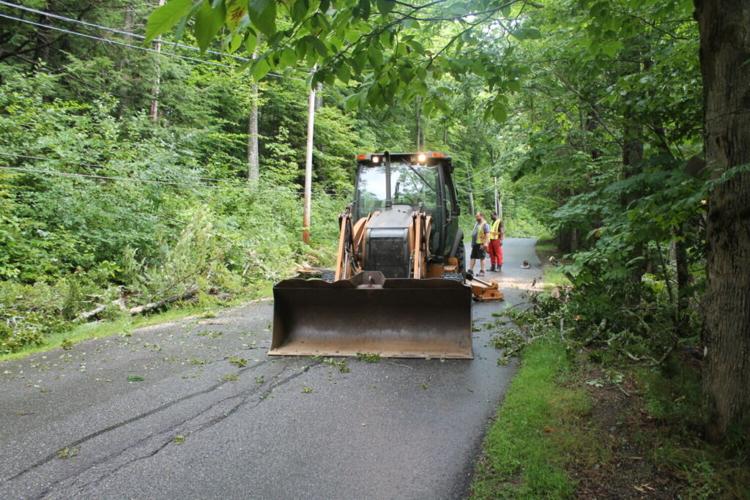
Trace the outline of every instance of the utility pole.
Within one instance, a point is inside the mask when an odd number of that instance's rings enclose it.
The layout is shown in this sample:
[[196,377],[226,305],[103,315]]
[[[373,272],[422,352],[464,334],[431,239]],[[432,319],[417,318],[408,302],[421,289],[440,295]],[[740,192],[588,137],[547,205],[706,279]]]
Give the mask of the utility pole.
[[306,154],[305,176],[304,195],[303,222],[303,241],[308,244],[310,243],[311,200],[312,192],[312,170],[314,126],[314,122],[316,102],[316,91],[314,86],[309,91],[308,108],[307,145]]
[[[161,35],[155,39],[156,63],[156,68],[154,84],[152,92],[152,99],[150,109],[150,117],[153,122],[157,122],[158,118],[158,100],[160,92],[160,86],[161,64],[160,58],[161,46]],[[158,0],[159,8],[165,4],[165,0]]]
[[495,177],[495,198],[497,205],[497,217],[501,220],[503,220],[503,201],[501,195],[503,190],[497,186],[498,182],[497,177]]
[[476,214],[473,193],[473,182],[472,169],[469,165],[468,170],[469,197],[470,205],[470,209],[472,217]]
[[251,106],[248,121],[248,141],[247,150],[248,172],[248,182],[253,183],[259,181],[259,154],[258,131],[258,100],[259,98],[258,83],[253,81],[250,88],[251,96]]
[[496,176],[493,178],[494,184],[494,200],[495,212],[501,219],[502,205],[500,199],[498,187],[498,180]]
[[315,109],[316,111],[320,109],[323,105],[322,83],[318,82],[316,86],[316,94]]

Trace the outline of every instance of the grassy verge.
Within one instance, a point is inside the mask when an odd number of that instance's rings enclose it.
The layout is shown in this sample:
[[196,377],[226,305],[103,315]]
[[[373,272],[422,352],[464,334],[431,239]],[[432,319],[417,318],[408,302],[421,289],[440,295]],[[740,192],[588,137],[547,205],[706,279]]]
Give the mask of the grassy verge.
[[[701,358],[690,350],[676,351],[662,363],[636,362],[606,352],[608,348],[578,341],[571,335],[562,336],[557,328],[544,321],[551,309],[542,306],[514,319],[520,330],[537,339],[521,351],[521,367],[486,437],[476,469],[471,492],[473,498],[750,498],[750,449],[740,435],[717,446],[701,438],[706,417],[701,396]],[[555,267],[544,259],[545,282],[558,286],[568,283]],[[553,245],[543,246],[537,250],[541,257],[556,254]]]
[[[543,268],[543,277],[544,289],[547,290],[557,287],[567,286],[571,284],[569,280],[563,273],[559,265],[562,259],[562,257],[555,243],[551,240],[539,240],[535,248]],[[559,264],[553,264],[550,260],[551,257]]]
[[123,315],[114,319],[80,324],[68,330],[45,336],[43,345],[29,345],[16,352],[4,354],[0,354],[0,362],[25,358],[30,355],[63,347],[68,347],[84,341],[128,332],[138,328],[174,321],[193,316],[213,316],[221,309],[241,304],[250,300],[271,297],[273,283],[267,282],[252,292],[235,298],[229,301],[221,302],[210,298],[202,300],[195,304],[189,303],[175,306],[165,311],[142,316],[135,316]]
[[563,498],[573,495],[575,485],[565,470],[571,454],[597,455],[598,448],[585,429],[581,429],[576,423],[589,411],[590,403],[584,390],[562,386],[571,368],[563,345],[554,341],[541,341],[531,345],[524,352],[521,366],[485,439],[483,454],[479,461],[471,489],[472,497],[477,499],[502,498]]
[[678,354],[661,367],[617,366],[591,361],[591,352],[584,349],[571,356],[562,341],[544,338],[523,350],[521,367],[485,439],[471,488],[472,498],[727,498],[750,499],[750,454],[740,441],[713,445],[700,438],[703,418],[699,373],[694,362]]

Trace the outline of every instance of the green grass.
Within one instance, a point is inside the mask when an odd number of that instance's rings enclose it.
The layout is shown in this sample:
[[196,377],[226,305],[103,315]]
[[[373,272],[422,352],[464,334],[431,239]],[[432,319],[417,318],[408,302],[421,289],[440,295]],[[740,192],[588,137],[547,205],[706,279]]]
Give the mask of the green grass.
[[157,313],[144,316],[123,316],[113,320],[80,324],[66,331],[60,332],[45,336],[44,344],[27,346],[19,351],[0,355],[0,362],[21,359],[33,354],[50,351],[59,348],[69,348],[78,343],[88,340],[126,333],[138,328],[174,321],[194,316],[214,317],[217,310],[243,303],[247,301],[271,296],[273,284],[269,282],[264,282],[251,293],[236,298],[228,302],[221,303],[210,300],[205,300],[193,305],[185,305]]
[[559,266],[552,265],[549,261],[549,256],[554,256],[560,259],[560,253],[554,241],[550,240],[539,240],[534,247],[543,267],[543,277],[544,289],[547,290],[557,287],[567,286],[571,284],[569,279],[564,275]]
[[558,266],[546,265],[543,268],[543,278],[544,288],[547,289],[569,285],[571,284],[569,279],[566,277]]
[[535,246],[537,253],[541,255],[550,255],[559,253],[556,245],[553,240],[538,240]]
[[472,497],[479,499],[502,498],[568,498],[573,496],[575,485],[566,472],[566,458],[573,453],[597,454],[599,450],[591,438],[573,424],[589,411],[591,404],[584,390],[567,388],[560,384],[561,379],[570,369],[564,346],[556,341],[540,341],[531,345],[524,351],[521,367],[512,384],[484,441],[483,450],[472,485]]

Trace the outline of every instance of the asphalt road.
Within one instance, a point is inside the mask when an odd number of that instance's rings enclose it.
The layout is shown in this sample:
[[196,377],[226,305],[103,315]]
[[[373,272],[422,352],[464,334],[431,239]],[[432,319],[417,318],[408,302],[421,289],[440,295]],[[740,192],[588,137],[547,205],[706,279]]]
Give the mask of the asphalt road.
[[[492,332],[484,327],[474,333],[475,360],[383,360],[374,364],[349,358],[347,374],[332,365],[306,358],[267,358],[265,353],[270,342],[271,302],[265,301],[223,311],[216,318],[191,318],[75,345],[70,351],[57,350],[12,362],[0,363],[0,498],[356,498],[460,498],[466,495],[484,432],[514,373],[515,365],[497,366],[498,353],[488,342]],[[495,320],[491,313],[523,301],[523,293],[541,273],[534,249],[534,239],[506,239],[504,272],[488,276],[502,281],[506,303],[474,304],[475,325]],[[230,362],[233,355],[247,360],[247,366],[239,367]],[[519,267],[524,258],[533,265],[528,271]]]

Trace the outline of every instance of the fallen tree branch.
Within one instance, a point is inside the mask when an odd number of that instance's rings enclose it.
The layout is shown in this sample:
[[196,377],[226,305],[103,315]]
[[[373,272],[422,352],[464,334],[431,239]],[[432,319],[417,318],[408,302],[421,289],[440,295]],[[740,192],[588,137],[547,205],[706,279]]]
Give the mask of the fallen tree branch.
[[77,316],[76,320],[81,321],[87,321],[103,312],[106,309],[106,305],[101,304],[91,310],[83,312]]
[[199,289],[196,285],[190,287],[182,294],[174,296],[154,302],[149,303],[131,308],[128,311],[130,315],[135,315],[147,313],[161,308],[172,303],[193,298],[198,293]]

